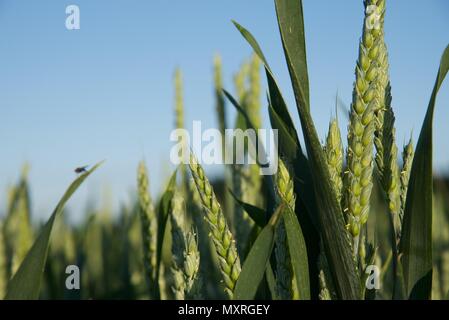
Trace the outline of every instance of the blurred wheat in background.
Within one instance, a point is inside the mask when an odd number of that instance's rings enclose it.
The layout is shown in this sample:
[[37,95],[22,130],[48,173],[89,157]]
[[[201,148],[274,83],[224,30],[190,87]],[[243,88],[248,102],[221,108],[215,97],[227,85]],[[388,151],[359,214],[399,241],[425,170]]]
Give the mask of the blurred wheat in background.
[[[312,117],[314,106],[310,106],[302,3],[298,0],[275,0],[277,18],[302,130],[297,131],[272,69],[262,52],[262,48],[248,30],[235,22],[235,26],[255,52],[244,61],[233,77],[234,96],[223,88],[223,62],[218,54],[213,61],[213,87],[217,127],[224,137],[225,129],[263,129],[261,110],[267,105],[271,127],[279,132],[279,170],[274,176],[261,176],[257,164],[223,165],[223,175],[210,180],[194,154],[190,154],[190,163],[179,165],[157,194],[150,195],[151,169],[142,161],[137,167],[135,197],[132,205],[125,205],[114,215],[106,202],[101,208],[87,208],[82,224],[69,224],[64,216],[64,204],[97,166],[79,176],[68,188],[46,225],[32,225],[27,165],[9,192],[4,218],[0,223],[0,298],[17,299],[350,299],[449,299],[449,178],[440,176],[434,177],[432,169],[432,123],[437,94],[449,68],[449,46],[444,52],[418,141],[400,145],[396,140],[393,92],[395,83],[390,83],[388,53],[385,37],[386,0],[365,0],[360,42],[353,47],[358,50],[352,100],[348,118],[331,117],[328,133],[317,133]],[[187,109],[184,104],[181,68],[174,75],[174,128],[184,128]],[[64,286],[67,265],[80,266],[81,290],[69,290]],[[380,288],[374,289],[366,285],[371,275],[367,272],[373,265],[379,269]],[[237,117],[227,124],[228,109],[236,107]],[[347,124],[349,133],[344,138],[340,129]],[[268,87],[262,89],[261,76],[266,76]],[[297,134],[302,131],[305,145]]]

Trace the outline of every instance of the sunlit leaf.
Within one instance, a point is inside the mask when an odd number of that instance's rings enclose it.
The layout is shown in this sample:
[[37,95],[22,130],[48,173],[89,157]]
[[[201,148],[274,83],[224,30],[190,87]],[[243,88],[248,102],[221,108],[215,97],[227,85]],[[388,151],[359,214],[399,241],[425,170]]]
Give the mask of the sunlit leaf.
[[48,221],[44,226],[31,248],[8,285],[8,290],[5,299],[12,300],[34,300],[39,298],[40,288],[48,253],[50,238],[54,222],[57,216],[61,214],[66,203],[73,194],[89,175],[97,169],[103,162],[99,162],[92,169],[81,175],[71,184],[59,202]]
[[449,45],[445,50],[442,57],[436,81],[431,96],[416,148],[409,182],[402,231],[400,246],[400,251],[403,256],[402,261],[406,291],[410,299],[430,299],[431,295],[432,279],[432,219],[433,175],[432,164],[433,142],[432,134],[433,128],[433,118],[437,94],[449,69]]

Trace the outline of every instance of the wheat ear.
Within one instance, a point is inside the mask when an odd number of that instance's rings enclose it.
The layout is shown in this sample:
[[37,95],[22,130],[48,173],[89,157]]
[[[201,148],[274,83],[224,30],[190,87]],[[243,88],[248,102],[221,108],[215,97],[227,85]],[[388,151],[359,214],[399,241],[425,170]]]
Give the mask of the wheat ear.
[[332,119],[329,125],[328,134],[326,139],[326,143],[324,148],[328,166],[331,178],[337,197],[338,201],[340,202],[342,198],[343,184],[342,178],[343,166],[343,147],[340,130],[339,128],[337,118]]
[[[256,54],[253,54],[250,62],[248,98],[246,108],[248,114],[255,129],[257,130],[262,127],[262,122],[260,96],[261,89],[260,80],[260,72],[261,64],[260,60]],[[259,195],[261,187],[261,176],[259,170],[259,166],[256,164],[249,164],[247,169],[248,173],[245,175],[248,177],[246,185],[248,189],[245,192],[247,202],[260,207],[264,206]]]
[[[279,299],[288,300],[292,299],[294,295],[294,291],[292,286],[293,282],[293,274],[285,225],[283,217],[281,217],[276,229],[275,237],[276,277],[276,288]],[[295,198],[293,181],[285,164],[282,160],[279,160],[278,172],[276,177],[278,194],[280,201],[287,204],[290,210],[295,210]]]
[[[338,124],[338,120],[335,118],[330,121],[324,151],[326,156],[327,164],[330,174],[332,183],[339,202],[342,202],[343,186],[343,161],[344,153],[340,129]],[[319,280],[320,289],[319,298],[321,300],[330,300],[336,297],[335,291],[326,256],[325,257],[323,245],[321,238],[320,247],[320,253],[318,258]]]
[[172,233],[172,247],[173,263],[172,270],[174,281],[172,289],[177,300],[192,299],[196,299],[200,298],[200,285],[201,281],[199,273],[200,261],[200,254],[198,250],[198,246],[196,237],[192,230],[186,231],[187,228],[185,220],[185,207],[183,199],[178,194],[172,200],[172,210],[170,214]]
[[150,294],[155,295],[154,289],[156,281],[156,258],[157,236],[157,218],[149,191],[149,182],[147,170],[144,162],[142,160],[138,167],[138,179],[139,213],[141,224],[143,254],[143,258],[145,271],[145,276],[150,289]]
[[[384,29],[385,7],[385,0],[383,0],[377,12],[379,19],[378,31],[379,35],[379,44],[380,42],[378,57],[378,86],[377,86],[379,101],[378,107],[375,111],[375,138],[374,142],[376,149],[376,154],[375,159],[378,170],[382,175],[384,168],[384,161],[383,157],[384,151],[383,137],[384,127],[384,113],[387,108],[388,102],[391,102],[391,97],[388,96],[387,89],[389,86],[389,66],[387,49],[384,38]],[[377,5],[374,2],[370,5]]]
[[175,95],[175,128],[184,128],[184,113],[183,94],[183,90],[182,75],[181,71],[178,67],[175,71],[174,77]]
[[[337,299],[337,296],[335,288],[333,284],[332,278],[328,262],[324,254],[320,254],[318,259],[319,279],[319,288],[320,286],[319,299],[322,300],[333,300]],[[320,246],[321,252],[325,252],[321,241]]]
[[407,195],[409,179],[414,156],[414,150],[412,138],[410,138],[409,142],[405,145],[402,153],[403,163],[402,169],[400,175],[400,183],[401,181],[400,194],[401,206],[400,210],[399,219],[400,221],[398,233],[400,235],[403,218],[404,214]]
[[223,86],[222,73],[222,61],[220,55],[214,55],[214,83],[216,111],[218,119],[219,126],[220,132],[224,135],[226,127],[226,118],[225,105],[225,101],[222,90]]
[[375,137],[374,141],[376,148],[376,155],[375,160],[381,180],[382,186],[387,198],[389,211],[394,215],[394,219],[398,222],[398,214],[400,210],[400,194],[399,190],[400,186],[399,170],[397,162],[397,148],[395,138],[395,129],[394,125],[395,119],[391,103],[392,99],[391,94],[391,88],[389,74],[389,66],[387,49],[384,38],[384,29],[385,1],[378,1],[380,18],[379,25],[379,36],[380,42],[378,58],[378,87],[379,107],[375,112]]
[[359,48],[359,56],[356,68],[356,77],[350,114],[350,124],[348,129],[347,174],[347,190],[346,194],[347,198],[348,224],[349,230],[354,239],[354,252],[358,252],[358,237],[361,227],[367,222],[370,206],[370,200],[373,184],[372,179],[373,165],[374,113],[379,108],[378,85],[378,58],[381,41],[378,30],[369,27],[369,20],[371,17],[367,9],[371,5],[378,5],[383,3],[383,1],[368,0],[365,3],[365,15],[363,33]]
[[205,210],[205,217],[209,225],[210,231],[210,238],[212,239],[219,261],[220,268],[228,296],[232,298],[235,285],[241,270],[240,260],[237,251],[235,241],[230,231],[226,220],[220,205],[210,184],[201,166],[197,161],[195,157],[191,153],[190,158],[190,167],[195,184],[200,195],[202,204]]

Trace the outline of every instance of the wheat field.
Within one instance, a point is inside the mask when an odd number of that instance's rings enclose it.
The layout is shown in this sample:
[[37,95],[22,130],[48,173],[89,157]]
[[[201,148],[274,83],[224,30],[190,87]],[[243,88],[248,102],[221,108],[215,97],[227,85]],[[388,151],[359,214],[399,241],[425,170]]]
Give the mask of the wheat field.
[[[433,116],[439,90],[449,69],[449,46],[443,51],[435,82],[417,140],[400,144],[396,138],[394,99],[394,83],[390,82],[388,46],[385,40],[385,23],[389,0],[364,0],[364,12],[359,43],[353,43],[357,54],[354,70],[354,85],[347,117],[330,118],[328,132],[317,132],[313,118],[315,106],[310,103],[309,92],[320,88],[309,88],[303,9],[301,0],[274,0],[281,41],[277,46],[283,49],[297,107],[287,105],[280,86],[261,49],[269,44],[258,42],[246,28],[234,20],[234,26],[254,51],[234,74],[232,91],[223,87],[223,64],[218,54],[213,61],[213,84],[216,104],[210,108],[216,115],[217,128],[223,135],[226,129],[278,129],[278,171],[271,175],[260,175],[259,164],[225,164],[220,177],[210,178],[194,153],[190,154],[189,163],[171,167],[172,173],[158,189],[158,194],[150,194],[154,170],[143,161],[135,166],[134,202],[113,214],[107,209],[90,208],[80,224],[69,224],[64,216],[66,202],[89,175],[109,164],[101,162],[79,175],[66,191],[47,222],[42,225],[33,225],[28,173],[26,167],[9,191],[7,203],[1,207],[5,217],[0,222],[0,299],[183,299],[366,300],[449,299],[449,177],[432,175]],[[176,69],[174,83],[174,129],[185,127],[182,70]],[[71,291],[66,285],[66,268],[69,264],[80,268],[80,289]],[[270,123],[263,123],[262,109],[267,107]],[[238,113],[231,123],[227,123],[229,109]],[[346,136],[342,134],[342,127],[348,127]],[[268,87],[262,85],[264,76]],[[299,118],[300,128],[294,126]]]

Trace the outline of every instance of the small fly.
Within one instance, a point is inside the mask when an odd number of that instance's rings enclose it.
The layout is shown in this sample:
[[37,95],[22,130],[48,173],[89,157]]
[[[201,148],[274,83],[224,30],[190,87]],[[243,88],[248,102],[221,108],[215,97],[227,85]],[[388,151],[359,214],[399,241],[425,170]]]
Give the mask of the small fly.
[[85,166],[79,167],[74,170],[75,173],[78,174],[84,173],[88,171],[86,170],[88,166],[87,165]]

